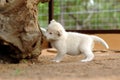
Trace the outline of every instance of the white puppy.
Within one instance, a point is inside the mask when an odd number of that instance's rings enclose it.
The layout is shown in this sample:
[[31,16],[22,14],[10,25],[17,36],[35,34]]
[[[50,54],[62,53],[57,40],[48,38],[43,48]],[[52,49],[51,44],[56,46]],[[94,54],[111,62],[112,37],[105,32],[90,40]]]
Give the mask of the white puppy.
[[84,54],[86,58],[80,61],[82,62],[86,62],[91,61],[94,57],[94,55],[92,51],[93,47],[94,40],[95,41],[100,42],[102,44],[108,49],[109,47],[105,41],[99,37],[91,35],[82,34],[80,33],[70,32],[66,32],[62,25],[54,20],[52,20],[48,26],[48,28],[45,35],[47,39],[51,44],[52,46],[53,47],[57,49],[58,53],[54,59],[53,61],[58,62],[60,62],[65,54],[74,55],[78,55],[82,53]]

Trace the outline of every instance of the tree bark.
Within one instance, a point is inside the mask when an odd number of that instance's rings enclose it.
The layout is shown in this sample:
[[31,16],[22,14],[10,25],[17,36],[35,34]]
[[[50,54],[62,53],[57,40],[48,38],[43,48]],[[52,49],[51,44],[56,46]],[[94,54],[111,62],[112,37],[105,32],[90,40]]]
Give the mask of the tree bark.
[[[41,1],[39,0],[0,0],[0,58],[4,59],[5,60],[11,61],[12,58],[12,62],[14,60],[20,60],[24,58],[31,58],[36,57],[41,54],[41,46],[42,34],[38,26],[38,15],[37,4]],[[42,0],[43,2],[45,1],[43,0]],[[9,58],[10,60],[8,60]]]

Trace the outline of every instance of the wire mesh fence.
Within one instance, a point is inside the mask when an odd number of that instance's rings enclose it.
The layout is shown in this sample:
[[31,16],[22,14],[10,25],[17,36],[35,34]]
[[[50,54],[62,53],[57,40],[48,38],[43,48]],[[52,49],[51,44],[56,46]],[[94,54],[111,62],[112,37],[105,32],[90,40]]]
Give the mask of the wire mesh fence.
[[[54,19],[60,22],[66,29],[73,30],[95,30],[106,29],[104,30],[109,29],[120,29],[120,0],[54,0]],[[47,27],[48,23],[48,13],[46,12],[48,8],[47,9],[46,4],[40,4],[39,11],[43,13],[40,13],[39,15],[39,19],[41,22],[40,21],[41,26],[46,27]]]
[[38,6],[39,16],[38,14],[38,19],[40,26],[46,28],[48,24],[48,3],[40,3]]

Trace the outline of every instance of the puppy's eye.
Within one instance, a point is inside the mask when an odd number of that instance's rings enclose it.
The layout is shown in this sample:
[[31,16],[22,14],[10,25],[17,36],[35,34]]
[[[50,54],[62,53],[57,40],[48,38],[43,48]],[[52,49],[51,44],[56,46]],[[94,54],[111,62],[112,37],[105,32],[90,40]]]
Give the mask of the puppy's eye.
[[52,34],[52,32],[48,33],[51,34]]

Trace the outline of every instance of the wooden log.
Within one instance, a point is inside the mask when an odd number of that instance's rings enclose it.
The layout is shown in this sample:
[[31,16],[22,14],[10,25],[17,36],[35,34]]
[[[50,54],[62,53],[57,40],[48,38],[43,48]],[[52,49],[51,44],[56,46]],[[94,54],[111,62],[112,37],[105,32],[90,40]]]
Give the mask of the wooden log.
[[[36,57],[41,54],[41,46],[42,34],[38,26],[38,13],[37,4],[41,1],[39,0],[0,0],[0,56],[5,59],[9,57],[11,59],[16,60],[20,60],[24,58],[32,58]],[[4,54],[4,58],[3,56]],[[8,61],[10,61],[9,59]]]

